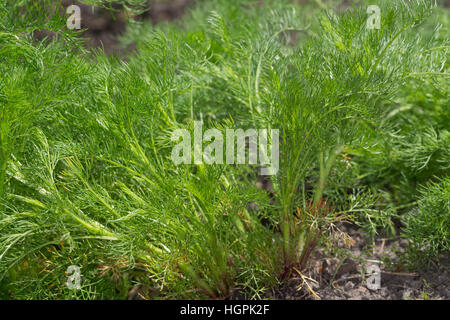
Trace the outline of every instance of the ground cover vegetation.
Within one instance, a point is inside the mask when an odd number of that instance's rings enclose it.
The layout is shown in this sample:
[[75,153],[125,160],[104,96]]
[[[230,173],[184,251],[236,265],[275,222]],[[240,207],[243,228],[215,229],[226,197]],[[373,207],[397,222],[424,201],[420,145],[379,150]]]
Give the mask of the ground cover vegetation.
[[[67,15],[55,9],[55,1],[1,0],[0,13],[0,299],[125,299],[133,287],[145,287],[144,298],[233,298],[237,293],[260,300],[267,290],[303,273],[315,250],[338,239],[351,244],[351,238],[338,229],[343,220],[359,225],[370,239],[378,234],[397,235],[410,240],[408,258],[413,262],[439,261],[439,255],[449,251],[450,209],[450,117],[448,87],[449,11],[431,1],[371,1],[381,9],[380,29],[367,28],[369,2],[357,1],[343,12],[320,1],[299,5],[290,1],[211,0],[197,2],[181,20],[170,24],[131,23],[121,38],[123,45],[134,43],[136,49],[124,58],[85,48],[78,32],[66,29]],[[194,132],[194,121],[203,121],[203,129],[254,128],[279,129],[279,172],[264,178],[272,188],[258,187],[259,171],[255,165],[199,164],[175,165],[171,159],[173,131],[179,128]],[[82,276],[81,289],[73,290],[66,285],[70,265],[80,266]],[[131,19],[140,12],[143,1],[123,1]],[[32,37],[35,30],[50,30],[58,36],[38,41]]]

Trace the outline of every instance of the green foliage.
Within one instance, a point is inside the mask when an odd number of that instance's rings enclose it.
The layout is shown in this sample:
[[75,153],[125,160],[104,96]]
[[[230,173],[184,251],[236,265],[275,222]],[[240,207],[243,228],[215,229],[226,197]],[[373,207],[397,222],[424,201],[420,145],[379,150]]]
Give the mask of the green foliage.
[[412,249],[430,258],[438,258],[440,252],[450,251],[450,177],[445,177],[437,181],[429,183],[422,187],[420,190],[421,195],[418,201],[418,206],[417,210],[413,210],[404,216],[405,226],[404,233],[406,237],[412,241]]
[[[448,170],[447,134],[440,116],[433,116],[429,123],[441,123],[441,127],[423,128],[427,138],[412,137],[409,142],[386,138],[395,129],[390,120],[403,114],[393,111],[407,95],[402,89],[432,74],[439,79],[445,74],[446,41],[439,37],[421,38],[420,24],[433,12],[429,1],[382,2],[382,29],[367,30],[365,6],[341,14],[319,13],[314,21],[289,1],[268,1],[260,7],[254,1],[216,0],[199,4],[181,25],[152,26],[135,24],[122,40],[136,43],[136,52],[122,60],[82,49],[72,32],[64,31],[61,17],[35,25],[44,13],[44,7],[30,6],[29,15],[15,16],[29,1],[2,6],[0,41],[0,115],[2,119],[0,130],[0,289],[2,298],[49,298],[53,299],[124,298],[130,286],[139,285],[154,289],[164,298],[230,298],[239,286],[253,298],[261,298],[265,289],[304,269],[313,250],[324,241],[336,222],[361,213],[377,224],[391,208],[371,219],[380,206],[376,188],[364,188],[364,182],[384,180],[379,172],[387,168],[382,156],[371,158],[385,148],[402,151],[389,153],[399,163],[418,173],[432,165],[431,173]],[[274,188],[272,194],[255,186],[256,168],[234,165],[175,165],[170,158],[173,143],[170,136],[174,129],[193,131],[193,121],[203,120],[204,128],[263,128],[280,130],[280,172],[271,178]],[[67,266],[81,265],[83,280],[81,291],[72,291],[65,287]],[[47,43],[33,41],[28,31],[43,28],[60,31],[63,37]],[[445,95],[436,95],[438,112],[445,114]],[[355,189],[344,193],[349,181],[355,182]],[[372,160],[380,165],[368,170]],[[250,211],[250,203],[258,208]]]
[[[57,32],[64,38],[74,40],[68,36],[74,32],[65,28],[67,24],[67,17],[66,9],[72,3],[61,0],[3,0],[0,3],[0,30],[20,32],[31,32],[34,30],[49,30]],[[146,10],[147,0],[82,0],[77,3],[95,6],[108,9],[112,12],[119,8],[123,8],[131,15],[137,15],[142,13]]]
[[[342,184],[359,183],[370,189],[377,190],[381,197],[373,208],[380,214],[375,220],[365,211],[361,216],[360,222],[373,235],[380,231],[394,233],[393,225],[401,226],[397,218],[414,207],[419,196],[418,188],[432,178],[445,176],[449,170],[448,137],[450,118],[448,86],[448,10],[437,7],[432,17],[422,24],[420,35],[417,40],[417,44],[431,46],[423,51],[432,54],[416,64],[427,64],[428,59],[437,59],[441,61],[440,69],[435,72],[426,72],[412,73],[403,83],[396,96],[388,103],[384,104],[381,125],[377,127],[370,126],[366,134],[371,142],[369,148],[357,148],[350,151],[353,179]],[[420,50],[416,57],[423,57]]]

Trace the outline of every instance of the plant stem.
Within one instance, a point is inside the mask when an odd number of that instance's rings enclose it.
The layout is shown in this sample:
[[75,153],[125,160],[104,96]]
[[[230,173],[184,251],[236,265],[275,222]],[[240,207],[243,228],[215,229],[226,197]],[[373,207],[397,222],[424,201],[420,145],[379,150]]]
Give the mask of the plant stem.
[[320,201],[322,197],[330,171],[335,162],[337,157],[343,150],[345,146],[343,145],[338,145],[331,153],[328,158],[324,165],[324,155],[321,151],[319,155],[320,167],[319,180],[315,190],[314,199],[314,204],[317,205]]
[[0,171],[0,197],[2,197],[3,196],[5,192],[6,176],[6,168],[7,162],[6,157],[4,158],[1,164]]

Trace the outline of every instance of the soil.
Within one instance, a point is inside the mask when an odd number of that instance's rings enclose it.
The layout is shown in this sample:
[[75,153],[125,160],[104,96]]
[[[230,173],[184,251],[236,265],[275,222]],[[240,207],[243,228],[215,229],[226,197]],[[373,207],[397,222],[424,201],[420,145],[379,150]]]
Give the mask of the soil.
[[[342,250],[337,258],[319,249],[311,260],[311,265],[303,272],[303,278],[299,277],[291,279],[282,286],[267,295],[272,298],[286,300],[307,299],[342,300],[383,300],[450,299],[450,254],[446,253],[440,257],[440,263],[408,271],[410,266],[401,264],[402,255],[408,248],[408,240],[396,238],[392,239],[376,238],[373,244],[369,243],[365,237],[363,232],[355,226],[347,224],[340,226],[340,230],[346,232],[354,241],[352,247],[347,249],[343,242],[338,244],[338,248]],[[370,265],[378,266],[380,271],[380,285],[378,290],[367,284],[371,275],[366,272]]]
[[[113,11],[93,6],[83,4],[77,1],[69,0],[63,0],[62,2],[64,9],[73,4],[80,6],[81,11],[81,28],[86,30],[81,36],[87,40],[86,46],[92,48],[103,48],[106,54],[118,54],[122,56],[133,50],[133,46],[124,49],[118,38],[125,31],[127,24],[127,12],[119,5],[113,5]],[[169,2],[154,1],[149,0],[147,10],[135,18],[138,20],[149,20],[154,24],[166,21],[171,21],[182,17],[187,7],[192,4],[195,0],[173,0]],[[44,32],[44,37],[49,35]]]

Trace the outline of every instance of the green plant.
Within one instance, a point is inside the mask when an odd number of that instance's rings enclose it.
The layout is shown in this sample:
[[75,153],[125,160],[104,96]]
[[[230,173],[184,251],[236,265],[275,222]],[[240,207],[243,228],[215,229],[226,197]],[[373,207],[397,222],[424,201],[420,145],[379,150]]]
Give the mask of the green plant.
[[[266,289],[297,273],[301,273],[313,251],[333,228],[333,224],[361,212],[373,212],[378,198],[366,192],[366,198],[355,191],[341,193],[348,178],[361,182],[365,163],[358,163],[358,170],[342,166],[343,154],[363,158],[364,152],[377,152],[381,140],[374,132],[383,125],[384,106],[391,104],[404,84],[428,73],[442,77],[442,61],[446,51],[437,49],[444,41],[439,38],[420,42],[419,23],[431,13],[432,5],[424,1],[381,3],[383,17],[381,30],[366,30],[366,7],[340,14],[318,14],[319,19],[308,18],[289,1],[268,1],[261,8],[254,1],[216,0],[198,5],[182,23],[162,26],[134,25],[123,37],[123,41],[136,43],[136,51],[124,61],[99,51],[90,52],[82,48],[74,33],[63,29],[65,20],[59,16],[38,26],[62,32],[62,38],[39,42],[32,39],[33,23],[43,15],[44,7],[35,6],[20,24],[11,13],[20,11],[20,3],[0,7],[7,15],[0,15],[0,70],[6,75],[0,84],[1,136],[0,201],[0,275],[2,296],[17,298],[124,298],[130,286],[140,285],[153,289],[163,298],[230,298],[241,287],[251,298],[260,298]],[[203,120],[204,129],[261,128],[280,130],[280,170],[272,179],[274,190],[268,192],[255,186],[257,168],[237,165],[205,164],[175,165],[171,159],[171,133],[178,128],[193,131],[193,122]],[[83,280],[82,291],[74,292],[65,286],[67,268],[71,265],[82,265]],[[437,150],[445,154],[445,135],[431,136]],[[431,151],[418,141],[422,149],[421,159],[425,159]],[[421,167],[415,159],[400,157],[404,163],[411,161]]]
[[404,236],[412,241],[412,250],[416,252],[420,252],[424,255],[430,258],[435,258],[439,257],[439,252],[450,251],[450,177],[445,177],[435,182],[431,182],[421,187],[420,192],[421,195],[418,201],[418,208],[410,211],[403,217],[405,225],[404,232]]
[[[365,15],[362,10],[349,11],[339,16],[332,15],[321,20],[322,29],[320,41],[309,41],[293,54],[281,56],[276,66],[282,65],[278,74],[274,71],[269,72],[267,82],[270,86],[270,96],[265,103],[269,126],[280,128],[281,134],[281,157],[280,174],[277,179],[283,238],[284,266],[289,269],[294,266],[300,269],[298,255],[316,242],[314,237],[303,240],[293,227],[298,222],[292,213],[296,206],[302,207],[305,197],[304,191],[305,178],[317,169],[319,173],[317,183],[311,196],[315,205],[319,204],[322,198],[328,177],[338,155],[345,149],[368,148],[367,132],[372,127],[377,127],[381,121],[382,107],[394,95],[401,84],[408,80],[409,74],[425,71],[425,65],[418,64],[416,57],[424,49],[413,45],[417,35],[408,32],[409,28],[416,28],[419,22],[427,16],[431,7],[423,2],[416,2],[413,8],[401,2],[397,2],[382,7],[383,21],[381,29],[375,32],[365,29]],[[316,226],[308,221],[304,227]],[[274,100],[272,92],[277,92]]]
[[[448,169],[448,125],[450,118],[447,106],[450,102],[448,94],[448,40],[446,36],[448,32],[448,15],[446,9],[437,7],[432,19],[428,19],[423,25],[421,29],[419,42],[425,45],[436,43],[424,52],[433,52],[429,58],[436,57],[442,61],[439,73],[427,72],[418,74],[414,73],[404,83],[394,98],[384,106],[381,125],[374,130],[371,126],[366,133],[372,143],[370,148],[363,148],[353,149],[351,153],[353,170],[357,183],[371,189],[377,190],[381,197],[374,208],[386,213],[382,215],[382,219],[370,219],[364,214],[361,220],[361,225],[376,232],[388,232],[393,226],[400,227],[400,217],[416,205],[419,187],[435,177],[445,176]],[[343,185],[353,183],[343,181]],[[424,60],[418,64],[428,62]]]

